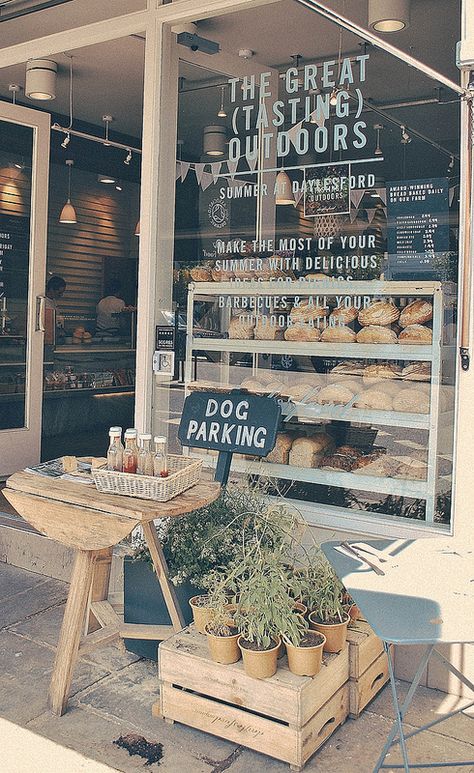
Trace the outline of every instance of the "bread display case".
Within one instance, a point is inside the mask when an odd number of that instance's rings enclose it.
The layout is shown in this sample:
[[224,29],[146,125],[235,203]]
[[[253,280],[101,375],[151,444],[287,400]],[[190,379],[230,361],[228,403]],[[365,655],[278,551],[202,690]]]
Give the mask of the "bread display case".
[[[189,286],[186,373],[186,391],[201,389],[229,390],[235,388],[276,396],[281,403],[283,420],[275,448],[264,461],[235,456],[233,470],[287,482],[288,498],[310,500],[315,511],[350,516],[361,509],[381,519],[415,518],[429,525],[443,525],[452,482],[452,435],[454,390],[453,386],[455,286],[437,282],[351,281],[289,279],[267,281],[195,282]],[[200,315],[214,319],[212,334],[204,340],[189,323]],[[198,356],[204,350],[215,353],[214,363]],[[215,459],[208,453],[205,462],[213,466]]]

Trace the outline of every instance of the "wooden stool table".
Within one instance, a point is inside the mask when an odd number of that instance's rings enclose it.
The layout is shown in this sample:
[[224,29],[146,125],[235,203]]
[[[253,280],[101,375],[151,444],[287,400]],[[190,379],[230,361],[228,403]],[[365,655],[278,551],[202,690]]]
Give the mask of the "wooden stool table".
[[[124,638],[151,639],[164,640],[184,627],[184,622],[173,587],[169,580],[166,562],[154,524],[154,519],[180,516],[213,502],[220,494],[220,483],[204,482],[193,487],[170,501],[161,503],[153,501],[100,493],[92,486],[42,476],[22,471],[10,476],[3,494],[20,515],[42,534],[76,550],[75,561],[51,679],[49,698],[52,712],[61,716],[66,710],[74,666],[79,654],[84,654],[99,646]],[[140,625],[123,623],[107,600],[111,558],[113,546],[128,536],[138,524],[142,528],[170,617],[173,625]]]

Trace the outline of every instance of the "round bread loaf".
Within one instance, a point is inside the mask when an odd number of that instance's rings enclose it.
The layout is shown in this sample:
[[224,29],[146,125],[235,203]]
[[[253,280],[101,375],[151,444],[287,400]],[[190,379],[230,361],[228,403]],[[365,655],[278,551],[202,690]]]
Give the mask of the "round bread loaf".
[[400,377],[401,373],[401,367],[394,363],[376,363],[367,366],[364,370],[363,377],[363,381],[365,385],[375,384],[385,379],[395,379]]
[[357,377],[363,375],[364,365],[357,361],[349,361],[345,362],[342,362],[335,366],[327,375],[327,379],[329,383],[339,381],[340,377]]
[[290,341],[320,341],[320,332],[317,327],[306,323],[295,323],[286,328],[284,332],[284,339]]
[[286,387],[282,381],[274,380],[273,381],[267,382],[264,386],[265,390],[270,393],[270,392],[274,392],[279,394],[285,391]]
[[410,381],[416,381],[429,382],[431,378],[431,364],[424,362],[416,362],[408,365],[402,370],[402,379]]
[[400,313],[399,309],[391,301],[379,300],[372,303],[367,307],[358,313],[358,321],[362,326],[375,325],[390,325],[398,320]]
[[366,390],[360,394],[354,404],[354,407],[364,409],[389,411],[393,409],[393,402],[391,396],[380,390],[378,386]]
[[403,328],[413,324],[422,324],[431,320],[433,315],[433,309],[432,305],[429,301],[422,299],[417,299],[406,306],[401,312],[399,320],[399,324]]
[[275,325],[271,325],[269,317],[267,317],[258,320],[254,329],[254,338],[257,340],[283,340],[284,334],[284,328]]
[[200,266],[195,267],[191,268],[190,273],[192,280],[196,282],[209,282],[213,281],[212,271],[209,268]]
[[352,329],[344,325],[327,326],[322,332],[320,341],[325,342],[352,343],[356,342],[356,334]]
[[309,468],[318,466],[323,454],[332,444],[332,440],[327,434],[317,434],[312,437],[298,438],[293,442],[289,455],[289,464],[295,466]]
[[369,325],[362,328],[357,334],[357,343],[375,343],[396,344],[398,340],[396,333],[388,327],[376,325]]
[[354,393],[349,389],[342,385],[336,384],[332,384],[325,387],[319,391],[315,399],[316,403],[323,405],[327,404],[342,405],[346,405],[353,397]]
[[383,392],[385,394],[393,397],[399,394],[400,390],[403,385],[399,380],[391,379],[385,379],[377,382],[376,387],[377,391]]
[[228,331],[228,335],[230,339],[252,339],[254,335],[254,331],[255,323],[251,321],[242,321],[237,317],[230,320]]
[[218,269],[213,268],[211,271],[212,280],[216,282],[225,282],[232,281],[235,277],[234,272],[230,270]]
[[412,413],[420,413],[424,414],[429,413],[430,407],[430,399],[428,394],[418,389],[405,389],[393,398],[393,408],[395,411]]
[[241,388],[249,391],[250,392],[261,392],[265,391],[265,386],[260,382],[256,380],[252,379],[245,379],[241,384]]
[[300,383],[286,389],[286,393],[290,399],[296,402],[301,400],[308,395],[308,393],[315,389],[315,385],[308,383]]
[[275,445],[271,452],[264,458],[264,461],[279,464],[288,464],[289,458],[289,452],[295,437],[289,433],[278,433]]
[[333,310],[330,315],[330,319],[337,321],[340,324],[347,325],[356,320],[358,316],[358,309],[354,306],[348,306],[342,305]]
[[426,480],[427,476],[428,466],[426,462],[409,456],[394,456],[390,458],[393,460],[395,466],[391,477],[397,478],[401,478],[413,480]]
[[432,341],[432,331],[431,329],[420,324],[414,324],[406,326],[400,333],[399,340],[400,344],[413,345],[431,345]]
[[294,306],[291,310],[290,315],[292,322],[306,322],[326,317],[329,313],[329,308],[320,306],[308,302],[310,301],[306,300],[300,302],[298,306]]

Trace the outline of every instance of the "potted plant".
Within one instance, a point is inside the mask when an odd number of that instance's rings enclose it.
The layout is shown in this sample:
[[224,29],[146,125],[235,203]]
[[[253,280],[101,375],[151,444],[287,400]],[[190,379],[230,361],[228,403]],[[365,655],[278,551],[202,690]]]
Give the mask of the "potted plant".
[[210,619],[206,625],[205,630],[210,654],[213,661],[224,664],[231,664],[237,662],[241,656],[237,641],[240,633],[236,626],[234,618],[236,607],[228,603],[229,599],[222,585],[217,586],[209,597],[209,601],[212,606]]
[[340,652],[345,646],[348,625],[350,621],[349,614],[345,611],[342,601],[342,584],[332,569],[328,562],[323,562],[319,570],[317,585],[309,584],[306,589],[308,601],[308,607],[312,610],[309,615],[310,628],[323,634],[327,638],[323,649],[327,652]]

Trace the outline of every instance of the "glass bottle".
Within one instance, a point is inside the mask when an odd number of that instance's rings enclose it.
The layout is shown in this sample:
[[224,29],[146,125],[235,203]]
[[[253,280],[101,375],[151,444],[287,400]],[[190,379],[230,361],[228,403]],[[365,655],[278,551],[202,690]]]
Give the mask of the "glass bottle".
[[154,439],[155,447],[155,451],[153,459],[154,477],[167,477],[168,475],[167,457],[166,450],[166,438],[162,436],[155,436]]
[[137,463],[138,451],[136,441],[136,430],[127,429],[125,433],[125,448],[123,452],[123,463],[122,468],[123,472],[135,474],[137,471]]
[[110,442],[109,443],[109,447],[107,453],[107,469],[114,471],[122,471],[124,446],[121,441],[122,429],[123,428],[116,426],[110,428],[109,433]]
[[153,471],[154,467],[153,460],[153,455],[151,449],[151,441],[152,437],[151,434],[141,434],[139,437],[140,445],[138,455],[137,474],[153,476]]

